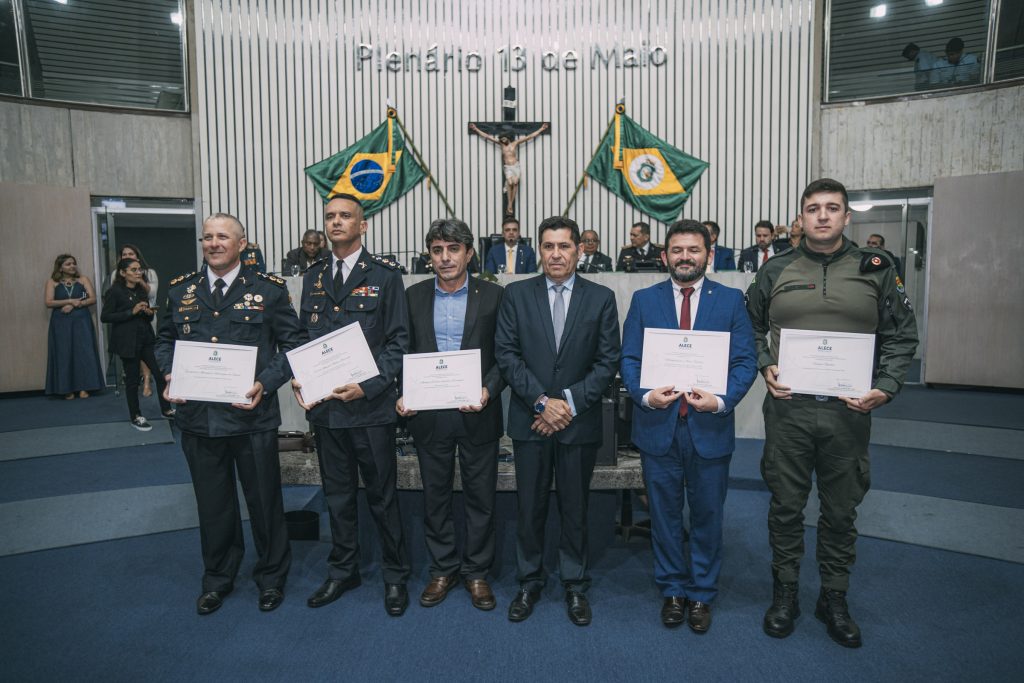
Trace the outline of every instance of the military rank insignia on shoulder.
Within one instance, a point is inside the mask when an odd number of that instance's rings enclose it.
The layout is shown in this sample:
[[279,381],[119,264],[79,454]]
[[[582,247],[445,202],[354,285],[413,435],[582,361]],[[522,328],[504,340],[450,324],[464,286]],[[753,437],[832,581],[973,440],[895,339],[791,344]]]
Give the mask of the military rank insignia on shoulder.
[[193,271],[193,272],[181,275],[175,278],[170,281],[168,286],[173,286],[185,281],[191,278],[196,275],[198,271]]
[[385,266],[393,270],[400,270],[400,265],[396,261],[374,254],[370,254],[371,258],[377,263]]
[[285,280],[275,275],[258,272],[255,274],[260,278],[271,282],[281,287],[286,287],[287,285]]
[[873,272],[883,270],[893,265],[888,256],[879,252],[873,250],[869,251],[866,250],[862,255],[860,266],[861,273]]

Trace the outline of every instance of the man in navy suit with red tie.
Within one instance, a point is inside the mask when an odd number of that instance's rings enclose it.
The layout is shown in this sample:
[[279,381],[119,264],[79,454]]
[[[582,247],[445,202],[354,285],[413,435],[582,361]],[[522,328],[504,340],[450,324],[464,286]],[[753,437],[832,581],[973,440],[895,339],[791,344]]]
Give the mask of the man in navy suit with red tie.
[[[635,405],[633,414],[632,441],[640,450],[650,504],[655,580],[664,598],[660,616],[667,627],[679,626],[685,619],[693,631],[705,634],[711,623],[710,604],[716,596],[720,569],[724,502],[728,485],[728,469],[735,442],[734,409],[752,385],[757,372],[753,333],[741,291],[704,279],[711,243],[707,228],[693,220],[682,220],[669,227],[663,256],[671,279],[635,293],[623,329],[621,375]],[[699,387],[640,387],[644,332],[647,327],[730,332],[727,390],[721,397]],[[683,506],[687,500],[690,508],[690,559],[684,553]]]

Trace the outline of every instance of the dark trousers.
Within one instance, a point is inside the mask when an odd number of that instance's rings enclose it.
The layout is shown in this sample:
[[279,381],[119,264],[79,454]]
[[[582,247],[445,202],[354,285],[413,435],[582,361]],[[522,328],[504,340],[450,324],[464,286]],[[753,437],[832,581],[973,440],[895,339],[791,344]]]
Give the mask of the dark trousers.
[[[468,579],[484,579],[491,567],[495,552],[494,512],[498,465],[498,440],[475,446],[467,441],[462,415],[457,411],[439,411],[433,436],[429,443],[416,444],[424,493],[426,543],[431,557],[431,577],[459,575]],[[466,535],[461,561],[456,546],[456,535],[452,512],[454,473],[457,449],[465,507]]]
[[236,469],[245,497],[258,558],[253,570],[253,579],[260,589],[283,588],[290,565],[291,555],[284,515],[276,430],[224,437],[206,437],[182,431],[182,445],[192,477],[198,508],[204,570],[202,591],[226,591],[232,589],[244,552],[244,545],[235,478]]
[[316,426],[316,437],[322,483],[330,517],[333,545],[328,559],[330,579],[345,581],[359,576],[358,557],[359,553],[358,540],[357,498],[360,474],[363,480],[367,501],[378,531],[382,552],[382,572],[385,583],[402,584],[407,582],[410,572],[410,564],[404,543],[402,525],[396,492],[395,425],[334,429]]
[[816,553],[822,587],[844,591],[848,590],[850,569],[855,560],[856,509],[871,485],[868,450],[871,416],[850,410],[840,401],[821,402],[814,400],[777,400],[768,395],[763,406],[766,430],[766,438],[761,467],[762,475],[772,495],[768,519],[773,572],[783,582],[797,582],[804,549],[803,511],[810,491],[813,472],[816,476],[820,505]]
[[124,371],[126,397],[130,418],[133,419],[141,414],[139,399],[139,392],[141,368],[141,363],[145,363],[149,368],[156,382],[158,397],[162,413],[170,410],[171,406],[162,395],[167,384],[163,375],[159,370],[155,356],[153,343],[138,347],[135,357],[120,357]]
[[590,483],[596,460],[597,444],[565,445],[550,438],[543,441],[514,441],[514,459],[517,482],[518,515],[517,520],[517,578],[524,589],[539,590],[545,585],[546,577],[543,567],[544,533],[552,482],[556,483],[556,495],[560,516],[561,530],[558,548],[560,577],[565,588],[585,592],[590,585],[587,528],[587,514]]
[[[695,449],[687,420],[678,420],[672,445],[667,453],[657,456],[642,452],[643,471],[650,505],[655,580],[664,597],[684,597],[709,604],[717,595],[717,585],[720,572],[724,506],[728,485],[728,473],[731,456],[709,459],[701,458]],[[683,508],[689,501],[690,533],[690,553],[687,559],[684,549]]]

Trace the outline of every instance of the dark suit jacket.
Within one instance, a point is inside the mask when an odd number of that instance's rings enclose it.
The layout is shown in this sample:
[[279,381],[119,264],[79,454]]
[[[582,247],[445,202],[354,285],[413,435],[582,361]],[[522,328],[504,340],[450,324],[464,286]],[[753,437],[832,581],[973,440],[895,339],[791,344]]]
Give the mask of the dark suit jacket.
[[541,440],[545,439],[531,429],[534,419],[533,404],[541,394],[564,400],[563,390],[570,389],[577,412],[567,428],[554,434],[555,440],[567,444],[591,444],[601,440],[601,397],[617,372],[620,353],[620,342],[616,302],[613,290],[582,278],[577,274],[566,317],[562,341],[556,354],[553,326],[545,275],[511,283],[506,288],[499,314],[495,349],[498,364],[513,393],[509,409],[508,434],[515,440]]
[[165,375],[172,372],[174,344],[176,340],[257,346],[256,379],[263,384],[264,394],[259,404],[251,411],[240,410],[225,403],[189,401],[177,407],[176,424],[182,431],[212,437],[239,435],[275,429],[281,424],[277,389],[293,376],[284,352],[302,344],[304,339],[284,281],[278,277],[259,273],[244,266],[218,306],[214,305],[206,265],[199,272],[173,279],[168,286],[168,306],[162,317],[155,353],[158,362]]
[[578,267],[578,272],[589,273],[614,272],[613,263],[610,257],[599,251],[592,255],[590,264],[585,265],[581,263]]
[[301,246],[291,250],[286,254],[284,266],[285,270],[285,274],[290,274],[290,270],[293,265],[298,265],[303,272],[310,266],[317,261],[322,258],[330,256],[331,252],[329,248],[324,248],[320,249],[314,259],[310,260],[303,250]]
[[[722,398],[726,409],[721,413],[690,411],[687,419],[697,454],[705,458],[717,458],[733,453],[735,443],[734,410],[751,386],[757,374],[757,366],[752,325],[745,309],[743,292],[705,278],[693,328],[699,330],[730,332],[727,393]],[[649,328],[679,329],[671,281],[667,280],[634,293],[624,326],[621,372],[624,384],[634,401],[632,442],[643,451],[656,456],[664,455],[671,446],[678,417],[680,399],[665,409],[643,408],[642,401],[644,394],[653,387],[640,387],[644,329]]]
[[730,270],[736,270],[736,263],[734,253],[732,249],[716,243],[715,248],[715,258],[714,267],[716,272]]
[[[475,278],[469,278],[467,304],[461,349],[481,349],[481,377],[489,395],[488,404],[478,413],[461,413],[469,443],[481,444],[499,439],[503,433],[501,393],[505,385],[495,360],[494,345],[498,311],[504,291],[501,286]],[[405,291],[409,312],[410,346],[409,353],[433,353],[438,352],[433,317],[435,294],[435,278],[414,284]],[[417,443],[430,443],[434,431],[438,411],[421,411],[409,419],[408,427]]]
[[[736,268],[739,270],[744,270],[745,264],[749,262],[752,266],[751,272],[756,272],[761,264],[762,255],[760,250],[755,244],[742,250],[740,254],[740,258]],[[787,240],[784,247],[780,247],[777,241],[773,243],[773,253],[770,257],[785,249],[791,248]]]
[[101,321],[112,324],[108,345],[109,350],[123,358],[134,358],[139,344],[154,344],[155,338],[151,325],[152,315],[132,314],[133,307],[140,302],[148,302],[148,296],[140,285],[133,289],[128,288],[116,281],[104,294]]
[[661,254],[664,250],[652,243],[648,243],[646,256],[641,257],[637,249],[631,246],[621,250],[616,264],[616,270],[620,272],[625,272],[626,268],[626,256],[630,257],[633,265],[642,264],[656,264],[658,271],[667,271],[661,259]]
[[334,429],[395,424],[398,416],[395,410],[397,391],[396,379],[401,370],[402,358],[408,347],[408,320],[404,285],[396,263],[371,254],[364,247],[340,294],[333,290],[332,258],[326,258],[310,267],[305,273],[299,316],[310,341],[355,322],[359,323],[381,374],[359,383],[366,397],[347,402],[331,398],[316,405],[307,414],[308,420],[315,425]]
[[[517,246],[516,261],[516,274],[537,272],[537,258],[532,247],[524,242],[520,242]],[[503,242],[493,246],[488,250],[485,260],[485,270],[495,274],[499,272],[499,266],[506,264],[506,254],[507,246]]]

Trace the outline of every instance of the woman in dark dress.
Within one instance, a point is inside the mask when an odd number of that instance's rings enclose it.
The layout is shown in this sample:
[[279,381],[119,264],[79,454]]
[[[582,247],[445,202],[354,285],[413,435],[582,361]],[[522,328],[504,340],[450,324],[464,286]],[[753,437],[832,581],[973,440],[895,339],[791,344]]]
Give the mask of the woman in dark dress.
[[74,399],[76,394],[82,398],[87,398],[90,391],[98,391],[104,387],[105,383],[98,356],[95,333],[89,307],[96,303],[95,291],[89,278],[78,271],[76,258],[67,254],[62,254],[56,259],[52,273],[44,286],[44,304],[52,310],[49,328],[47,377],[45,387],[45,394],[61,394],[66,400]]
[[127,403],[132,426],[141,431],[148,431],[153,428],[141,413],[139,402],[140,367],[142,363],[149,367],[156,381],[162,413],[168,418],[174,415],[173,409],[163,396],[165,381],[158,368],[154,353],[155,337],[151,324],[154,313],[149,302],[149,291],[144,282],[144,271],[139,261],[132,258],[124,258],[119,261],[114,282],[104,295],[101,320],[112,325],[109,341],[110,349],[121,358],[125,377]]

